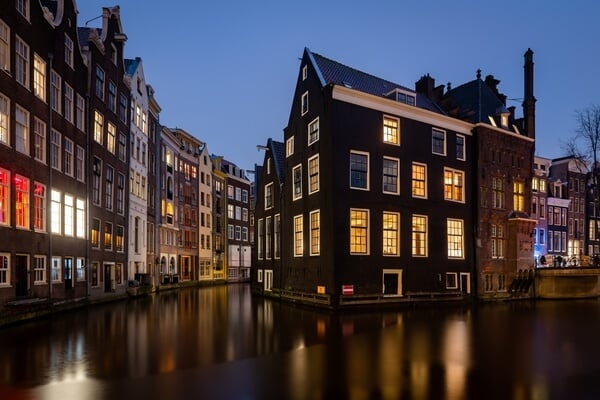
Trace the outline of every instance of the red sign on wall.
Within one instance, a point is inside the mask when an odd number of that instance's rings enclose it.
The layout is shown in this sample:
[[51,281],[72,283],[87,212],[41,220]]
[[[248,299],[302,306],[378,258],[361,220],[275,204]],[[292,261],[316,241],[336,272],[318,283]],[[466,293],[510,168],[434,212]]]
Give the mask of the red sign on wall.
[[354,293],[354,286],[352,285],[342,285],[342,295],[353,295]]

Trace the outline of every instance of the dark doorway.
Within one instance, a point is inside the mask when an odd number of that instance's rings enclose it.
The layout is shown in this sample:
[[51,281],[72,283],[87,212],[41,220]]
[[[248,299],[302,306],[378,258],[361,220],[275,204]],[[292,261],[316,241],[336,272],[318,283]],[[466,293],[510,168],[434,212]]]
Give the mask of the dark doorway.
[[71,290],[73,287],[72,278],[73,264],[73,260],[74,259],[65,257],[63,260],[63,278],[65,286],[65,290]]
[[108,293],[112,291],[111,268],[111,265],[107,264],[105,264],[104,269],[104,290],[107,294]]
[[397,295],[398,293],[398,274],[396,273],[384,273],[384,295]]
[[28,295],[28,257],[25,255],[17,255],[15,261],[16,280],[15,284],[16,288],[16,297],[23,297]]

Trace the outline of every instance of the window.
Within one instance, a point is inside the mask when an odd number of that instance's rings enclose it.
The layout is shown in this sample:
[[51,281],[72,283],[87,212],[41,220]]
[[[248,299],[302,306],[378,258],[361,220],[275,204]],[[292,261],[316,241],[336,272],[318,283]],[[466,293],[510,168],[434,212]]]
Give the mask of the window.
[[64,149],[65,154],[64,155],[64,173],[70,176],[74,176],[74,170],[75,166],[74,161],[74,144],[72,140],[65,138]]
[[234,187],[232,185],[228,185],[227,188],[227,195],[228,199],[234,199]]
[[50,95],[50,103],[53,110],[62,115],[62,78],[53,69],[51,72],[51,78],[50,82],[51,86]]
[[117,111],[117,88],[114,82],[113,81],[109,81],[108,88],[108,106],[110,110],[114,113],[118,112]]
[[113,196],[114,184],[113,186],[114,178],[114,169],[110,166],[106,165],[106,173],[105,180],[106,178],[105,195],[105,206],[107,210],[113,210]]
[[413,162],[412,165],[412,197],[423,198],[427,198],[427,165]]
[[453,219],[447,219],[447,230],[448,252],[448,258],[464,258],[464,241],[463,220]]
[[123,252],[124,250],[124,230],[125,232],[124,226],[119,225],[118,224],[116,228],[115,241],[115,250],[118,252]]
[[0,286],[8,286],[11,284],[10,269],[10,253],[0,253]]
[[265,219],[265,258],[269,261],[272,257],[272,217],[268,215]]
[[504,229],[503,225],[499,224],[491,224],[491,244],[492,248],[491,250],[492,258],[504,258]]
[[5,95],[0,94],[0,142],[10,146],[9,137],[10,139],[9,132],[10,106],[9,100]]
[[100,205],[100,186],[102,171],[102,161],[94,156],[93,162],[92,189],[92,200],[93,204]]
[[60,281],[61,279],[61,257],[52,257],[51,260],[51,279],[53,282]]
[[16,8],[19,13],[28,20],[29,20],[29,0],[16,0]]
[[293,180],[293,199],[296,200],[302,197],[302,165],[298,165],[293,168],[292,172]]
[[85,226],[86,222],[85,209],[85,200],[78,198],[76,201],[76,208],[75,215],[76,219],[75,222],[75,231],[76,237],[80,238],[85,239]]
[[104,249],[107,250],[112,250],[113,242],[113,227],[112,223],[108,222],[105,222],[104,231]]
[[310,255],[312,256],[320,254],[320,212],[321,211],[318,210],[310,212]]
[[543,193],[546,193],[546,181],[544,179],[540,179],[539,184],[539,191]]
[[448,168],[444,168],[444,196],[445,200],[455,201],[460,202],[464,202],[464,172]]
[[120,95],[119,106],[119,118],[123,123],[127,123],[127,109],[128,99],[126,95],[122,94]]
[[271,182],[265,186],[265,194],[264,192],[265,200],[265,210],[269,209],[273,207],[273,183]]
[[307,66],[305,66],[307,65],[303,66],[302,71],[302,79],[303,81],[306,80],[307,76]]
[[316,119],[309,123],[308,128],[308,145],[310,145],[314,143],[319,140],[319,118],[317,117]]
[[465,137],[461,135],[456,135],[456,158],[459,160],[465,160]]
[[124,213],[124,206],[125,186],[124,188],[125,182],[125,178],[124,174],[120,173],[118,173],[117,180],[116,209],[117,213],[122,214]]
[[78,181],[84,182],[85,180],[85,152],[84,148],[78,145],[77,144],[76,151],[76,166],[75,164],[76,172],[76,177]]
[[47,162],[46,161],[46,124],[41,120],[36,117],[34,120],[34,155],[35,159],[43,163]]
[[54,129],[52,129],[51,132],[50,144],[51,148],[50,153],[50,165],[55,169],[61,171],[61,158],[62,154],[61,150],[62,144],[62,135]]
[[98,66],[96,66],[95,92],[96,96],[102,100],[104,100],[104,90],[105,74],[103,69]]
[[234,226],[232,225],[228,225],[228,239],[233,240],[234,238]]
[[34,185],[34,228],[37,231],[44,232],[46,229],[46,189],[44,185],[37,182],[35,182]]
[[540,206],[539,210],[540,218],[545,218],[546,214],[546,200],[544,197],[540,197]]
[[350,209],[350,254],[368,254],[369,252],[368,234],[369,226],[369,210],[357,209]]
[[286,157],[288,157],[294,154],[294,135],[286,140]]
[[[244,189],[242,190],[242,194],[241,201],[244,203],[248,203],[248,190]],[[207,199],[208,199],[210,195],[208,193],[207,195]],[[210,201],[207,201],[208,205],[210,205]]]
[[98,262],[94,262],[91,264],[90,273],[90,286],[95,287],[99,286],[99,271],[100,267]]
[[27,88],[29,88],[29,49],[28,45],[17,36],[15,38],[15,77],[16,81]]
[[393,212],[389,212],[383,211],[383,256],[398,256],[400,252],[399,243],[399,239],[400,235],[399,226],[400,214]]
[[309,184],[309,194],[316,193],[319,189],[319,156],[318,154],[308,159]]
[[75,213],[74,208],[74,197],[65,193],[64,198],[64,219],[63,217],[64,225],[64,234],[67,236],[74,236]]
[[393,194],[399,194],[399,186],[398,181],[400,160],[396,158],[384,157],[383,160],[383,180],[382,184],[384,193]]
[[525,207],[524,202],[525,202],[524,189],[524,182],[520,181],[513,181],[513,209],[516,211],[525,211]]
[[34,284],[44,284],[46,280],[46,264],[45,266],[46,257],[42,256],[36,255],[33,260],[34,280]]
[[504,187],[503,178],[499,177],[493,177],[492,180],[493,202],[493,208],[500,209],[504,208]]
[[119,160],[124,161],[126,161],[126,136],[122,133],[120,133],[119,136],[118,155]]
[[396,118],[384,116],[383,119],[383,139],[384,143],[394,144],[399,145],[399,120]]
[[432,128],[432,153],[440,155],[446,155],[446,132],[440,129]]
[[456,272],[447,272],[446,275],[446,289],[458,289],[458,277]]
[[38,54],[34,53],[33,67],[33,91],[34,95],[41,99],[42,101],[46,102],[46,87],[45,89],[46,81],[46,63]]
[[60,192],[55,190],[51,190],[51,214],[50,216],[51,232],[59,234],[61,233],[61,223],[62,219],[61,212],[61,198],[62,196]]
[[306,92],[302,94],[301,101],[301,115],[305,115],[308,111],[308,100],[309,102],[308,96],[308,92]]
[[112,123],[108,122],[107,127],[107,149],[110,153],[115,154],[116,134],[116,128]]
[[298,215],[294,217],[294,257],[299,257],[303,255],[303,215]]
[[264,238],[265,234],[264,227],[264,220],[259,218],[257,228],[258,234],[257,253],[257,257],[260,261],[264,258]]
[[280,237],[281,239],[280,232],[280,214],[276,214],[274,218],[274,255],[275,259],[279,259],[281,254],[280,253]]
[[85,112],[85,104],[84,99],[81,95],[77,94],[76,97],[75,111],[76,123],[77,128],[81,131],[85,131],[85,118],[84,120]]
[[94,112],[94,140],[100,144],[103,144],[103,115],[96,110]]
[[427,257],[428,251],[428,236],[427,232],[428,226],[428,217],[423,215],[413,215],[412,218],[412,256],[417,257]]
[[10,29],[6,23],[0,19],[0,70],[10,72]]
[[73,118],[74,96],[74,92],[72,87],[65,82],[64,85],[64,115],[65,119],[72,123],[73,123]]
[[350,156],[350,187],[356,189],[369,190],[369,176],[368,172],[369,158],[369,153],[364,153],[351,151]]
[[16,150],[24,154],[29,155],[29,112],[20,106],[16,104],[15,115],[15,146]]
[[10,177],[9,172],[6,170],[0,169],[0,225],[8,225],[10,222],[9,215],[10,217],[10,201],[9,203],[10,195],[10,185],[9,187]]
[[65,51],[64,58],[65,63],[71,67],[72,69],[74,66],[74,49],[73,42],[69,36],[65,33],[64,47]]
[[17,228],[30,229],[30,202],[29,198],[30,192],[30,186],[29,179],[19,175],[14,175],[15,199],[15,224]]
[[76,280],[79,281],[85,281],[85,259],[83,258],[77,258],[76,261]]

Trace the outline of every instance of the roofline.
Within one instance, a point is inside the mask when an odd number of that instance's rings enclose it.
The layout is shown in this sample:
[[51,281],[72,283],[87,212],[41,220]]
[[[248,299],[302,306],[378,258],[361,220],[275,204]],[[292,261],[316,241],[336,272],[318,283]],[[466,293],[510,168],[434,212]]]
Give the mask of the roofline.
[[522,139],[529,142],[534,143],[535,139],[507,130],[497,127],[481,122],[478,123],[473,126],[476,127],[483,127],[487,129],[493,130],[499,133],[506,134],[513,137]]
[[322,87],[326,87],[326,82],[315,59],[312,53],[308,47],[305,47],[305,51],[311,62],[319,78]]

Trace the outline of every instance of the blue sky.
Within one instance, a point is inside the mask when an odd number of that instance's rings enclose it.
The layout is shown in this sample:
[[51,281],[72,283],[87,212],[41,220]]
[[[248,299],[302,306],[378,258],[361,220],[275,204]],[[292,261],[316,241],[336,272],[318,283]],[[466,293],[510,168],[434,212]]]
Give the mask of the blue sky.
[[[262,163],[263,154],[255,148],[269,139],[282,140],[304,47],[347,65],[411,88],[422,75],[429,73],[436,81],[436,85],[451,83],[455,87],[475,78],[477,68],[500,79],[499,88],[508,98],[507,105],[517,106],[517,116],[522,116],[521,99],[523,95],[523,55],[528,48],[534,50],[536,111],[537,155],[553,159],[564,155],[562,144],[575,131],[575,111],[599,103],[600,81],[597,70],[600,63],[600,3],[577,0],[562,2],[515,1],[489,2],[460,0],[452,1],[337,1],[257,1],[227,0],[219,1],[153,0],[112,3],[96,0],[78,0],[79,26],[100,15],[103,6],[120,5],[123,29],[127,35],[126,58],[142,57],[147,82],[153,86],[162,109],[161,123],[171,127],[180,127],[207,143],[210,152],[221,155],[246,169],[253,169],[255,163]],[[98,18],[86,26],[101,26]]]

